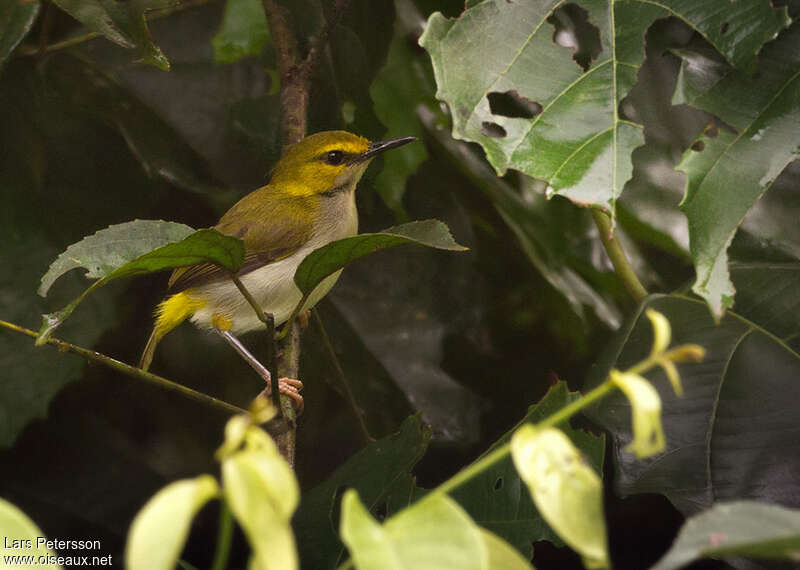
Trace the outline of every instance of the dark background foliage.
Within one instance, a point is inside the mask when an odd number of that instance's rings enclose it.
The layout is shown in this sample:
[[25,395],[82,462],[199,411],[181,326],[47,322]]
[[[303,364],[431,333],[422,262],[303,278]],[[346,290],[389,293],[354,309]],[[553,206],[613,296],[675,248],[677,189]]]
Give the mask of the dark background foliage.
[[[453,18],[463,11],[463,1],[378,2],[354,0],[332,31],[310,94],[309,132],[344,128],[375,140],[385,136],[418,135],[416,173],[381,159],[367,171],[358,194],[361,231],[376,231],[407,219],[441,218],[470,252],[454,253],[406,247],[378,254],[351,265],[318,310],[373,436],[393,435],[407,416],[417,411],[432,431],[428,450],[413,470],[418,487],[432,487],[467,463],[519,420],[559,377],[580,389],[613,333],[635,309],[607,261],[588,213],[560,196],[546,201],[542,185],[515,172],[497,180],[476,147],[448,139],[448,111],[436,102],[429,57],[416,43],[425,20],[435,10]],[[39,41],[56,42],[81,33],[76,20],[47,2],[20,47],[5,61],[0,78],[0,267],[0,317],[38,330],[40,314],[63,306],[86,286],[78,273],[61,279],[46,300],[35,295],[40,276],[66,246],[99,229],[131,219],[165,219],[207,228],[240,196],[265,183],[281,149],[274,53],[269,41],[262,52],[227,63],[216,62],[212,39],[220,29],[225,4],[210,0],[150,21],[151,36],[171,64],[169,73],[135,61],[138,54],[98,38],[41,54]],[[223,412],[155,388],[4,331],[0,333],[0,494],[26,511],[50,537],[101,538],[104,548],[120,560],[128,524],[145,500],[170,480],[217,470],[213,457],[227,417]],[[675,208],[683,192],[683,176],[672,167],[714,117],[685,105],[669,104],[681,64],[675,50],[703,41],[676,18],[654,24],[646,34],[646,59],[625,108],[644,126],[646,145],[634,152],[634,175],[619,203],[619,228],[635,269],[650,290],[668,292],[684,287],[692,276],[685,217]],[[298,430],[297,475],[304,491],[311,490],[365,444],[342,394],[314,322],[304,333],[301,367],[306,405]],[[166,274],[111,284],[84,303],[57,336],[128,362],[136,362],[149,332],[152,310],[165,290]],[[613,557],[620,568],[643,568],[665,551],[683,519],[663,485],[643,483],[614,461],[606,461],[606,478],[626,493],[650,493],[623,498],[608,484],[607,505]],[[152,368],[161,375],[243,407],[260,389],[258,378],[219,340],[186,325],[164,339]],[[795,161],[747,217],[729,253],[734,261],[787,263],[798,259],[798,169]],[[199,567],[206,566],[216,531],[215,506],[202,511],[184,557]],[[782,481],[775,469],[761,473],[757,486],[773,488],[767,498],[757,490],[736,489],[732,496],[756,496],[798,508],[797,481]],[[326,1],[288,2],[302,37],[316,35],[333,9]],[[534,562],[541,568],[579,567],[578,559],[565,549],[537,541]],[[564,29],[580,41],[586,33],[585,14],[569,5],[550,20],[555,38]],[[796,265],[774,279],[785,287],[766,301],[790,314],[797,308]],[[765,286],[746,268],[734,276],[744,305]],[[796,317],[778,329],[750,314],[767,332],[789,343],[798,330]],[[740,477],[765,459],[737,456],[734,445],[731,474]],[[611,426],[623,435],[609,439],[609,455],[623,462],[624,426]],[[708,320],[708,312],[700,304],[666,313],[679,322],[691,311]],[[248,550],[238,535],[231,567],[243,567]],[[792,409],[776,404],[776,414],[796,431]],[[681,489],[690,474],[677,465],[671,481]],[[775,390],[784,390],[792,372],[775,372]],[[741,371],[771,347],[756,346]],[[741,398],[756,399],[760,393],[743,383]],[[745,430],[744,420],[734,414],[730,430]],[[627,350],[647,351],[641,335]],[[785,454],[776,450],[768,462],[785,461]],[[683,335],[695,340],[696,319]]]

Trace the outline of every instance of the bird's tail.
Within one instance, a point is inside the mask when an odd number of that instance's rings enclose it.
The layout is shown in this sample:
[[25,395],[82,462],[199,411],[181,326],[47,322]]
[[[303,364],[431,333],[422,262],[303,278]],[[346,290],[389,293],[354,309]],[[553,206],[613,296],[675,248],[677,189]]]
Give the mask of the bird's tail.
[[171,296],[160,303],[156,310],[156,323],[146,344],[139,362],[139,367],[147,372],[153,359],[156,348],[160,340],[169,332],[205,305],[205,301],[191,297],[186,291]]

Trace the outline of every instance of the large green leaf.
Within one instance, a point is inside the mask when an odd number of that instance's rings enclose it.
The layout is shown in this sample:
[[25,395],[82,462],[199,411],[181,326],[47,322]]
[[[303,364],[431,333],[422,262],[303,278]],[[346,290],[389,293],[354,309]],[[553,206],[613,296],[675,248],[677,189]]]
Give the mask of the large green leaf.
[[[438,86],[437,97],[449,104],[453,118],[453,137],[480,143],[498,174],[512,168],[547,181],[553,190],[581,204],[592,204],[614,212],[615,202],[632,172],[631,152],[643,143],[642,126],[619,115],[619,104],[632,88],[643,58],[643,34],[654,20],[671,16],[679,17],[711,41],[734,65],[751,66],[756,51],[788,22],[785,9],[774,10],[767,0],[748,3],[732,3],[720,0],[699,3],[689,0],[674,0],[656,3],[633,0],[621,1],[595,0],[580,2],[589,22],[599,32],[600,53],[585,72],[572,60],[572,51],[552,41],[553,30],[548,20],[564,1],[516,2],[488,0],[468,2],[466,11],[457,19],[449,20],[435,12],[420,42],[430,53]],[[514,98],[523,110],[511,113],[494,108],[493,99],[504,97]]]
[[118,2],[114,0],[53,0],[56,4],[90,29],[104,36],[111,41],[125,48],[136,50],[142,61],[165,71],[170,70],[170,63],[158,46],[153,43],[146,22],[146,14],[149,10],[168,8],[172,3],[168,0],[132,0],[125,2]]
[[713,136],[704,136],[689,149],[678,168],[687,174],[686,194],[681,206],[689,221],[690,249],[698,275],[693,290],[707,300],[716,317],[720,317],[733,303],[734,288],[729,280],[727,250],[740,223],[753,205],[770,187],[789,162],[795,160],[800,152],[800,24],[795,24],[760,53],[758,71],[756,75],[732,69],[705,54],[694,52],[685,54],[675,98],[675,103],[687,103],[719,117],[736,130],[721,129]]
[[337,535],[340,500],[344,489],[350,487],[355,488],[369,509],[373,509],[382,503],[389,504],[394,500],[392,494],[401,488],[405,488],[406,498],[413,487],[410,472],[425,452],[430,434],[429,428],[423,426],[417,416],[411,416],[402,424],[399,433],[372,443],[353,456],[324,482],[305,494],[293,521],[296,536],[301,537],[304,553],[301,562],[304,568],[319,570],[336,568],[344,549]]
[[689,515],[720,500],[752,498],[797,505],[800,484],[794,474],[800,467],[800,425],[795,404],[800,395],[800,356],[796,349],[800,322],[799,313],[800,264],[735,266],[732,270],[733,280],[742,293],[742,306],[727,314],[717,326],[702,301],[678,296],[649,296],[630,323],[622,328],[598,367],[589,385],[599,384],[612,366],[623,370],[649,353],[652,340],[649,322],[644,317],[644,309],[650,307],[662,312],[671,321],[674,344],[697,343],[708,351],[702,364],[680,364],[684,395],[676,398],[661,370],[648,373],[661,395],[663,423],[667,447],[663,454],[641,461],[624,449],[631,440],[630,406],[623,394],[611,394],[590,411],[590,416],[612,432],[618,489],[625,494],[648,492],[664,493],[682,513]]
[[39,12],[40,5],[37,0],[9,0],[0,4],[0,71],[8,57],[30,30]]
[[800,548],[800,511],[788,509],[778,506],[749,501],[718,504],[708,510],[691,518],[687,521],[670,549],[651,570],[676,570],[699,558],[719,558],[727,556],[734,556],[797,561]]

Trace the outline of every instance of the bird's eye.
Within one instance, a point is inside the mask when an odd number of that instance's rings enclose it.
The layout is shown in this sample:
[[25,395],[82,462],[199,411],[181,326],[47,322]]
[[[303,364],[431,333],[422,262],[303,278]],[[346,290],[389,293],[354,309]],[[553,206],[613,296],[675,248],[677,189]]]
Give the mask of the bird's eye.
[[340,165],[344,162],[345,158],[344,152],[337,150],[333,150],[328,152],[325,156],[325,161],[327,164],[336,166]]

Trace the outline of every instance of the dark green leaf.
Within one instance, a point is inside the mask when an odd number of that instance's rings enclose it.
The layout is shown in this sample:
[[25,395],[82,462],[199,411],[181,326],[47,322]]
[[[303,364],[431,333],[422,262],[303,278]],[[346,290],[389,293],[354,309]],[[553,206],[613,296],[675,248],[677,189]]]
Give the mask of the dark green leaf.
[[[717,0],[700,4],[686,0],[672,0],[657,4],[637,1],[583,3],[588,23],[597,29],[601,51],[585,72],[572,59],[572,52],[552,41],[553,30],[548,20],[562,3],[554,0],[540,3],[487,0],[470,3],[460,18],[449,20],[437,12],[431,17],[420,42],[431,55],[438,86],[437,97],[451,106],[454,138],[481,143],[498,174],[512,168],[547,181],[553,190],[581,204],[592,204],[613,212],[618,196],[632,172],[631,152],[644,141],[641,126],[620,116],[619,105],[633,85],[644,54],[643,39],[646,29],[657,19],[676,15],[713,42],[737,65],[749,65],[756,51],[788,22],[785,9],[775,10],[764,0],[755,5]],[[527,112],[510,114],[493,107],[492,97],[511,98]]]
[[53,0],[56,4],[90,29],[104,36],[111,41],[125,48],[136,49],[143,62],[165,71],[170,70],[170,64],[166,57],[152,41],[146,22],[146,13],[151,10],[167,8],[173,4],[168,0],[131,0],[124,2],[118,2],[114,0]]
[[0,5],[0,70],[10,54],[28,33],[37,17],[40,6],[38,0],[7,0]]
[[349,263],[376,251],[404,244],[416,244],[434,248],[455,251],[463,251],[467,249],[455,242],[446,225],[437,220],[423,220],[392,227],[378,233],[364,234],[338,240],[319,248],[308,255],[302,262],[296,271],[294,279],[298,287],[304,295],[310,294],[318,284],[328,276],[341,269]]
[[87,277],[99,279],[71,303],[59,311],[43,316],[43,324],[36,344],[42,344],[71,314],[80,302],[93,290],[115,279],[207,262],[215,263],[235,273],[244,261],[244,245],[240,240],[223,235],[212,229],[193,230],[187,226],[170,222],[150,220],[136,220],[101,230],[70,247],[56,259],[42,279],[40,294],[44,296],[55,279],[67,272],[78,267],[87,268]]
[[672,322],[673,344],[694,343],[704,346],[708,354],[701,364],[679,364],[685,396],[677,398],[660,370],[647,373],[661,395],[667,448],[663,454],[641,462],[623,448],[631,441],[630,405],[625,397],[614,392],[591,409],[590,416],[612,432],[618,487],[623,494],[654,492],[665,494],[682,513],[689,515],[720,500],[750,498],[781,502],[796,502],[800,485],[793,475],[800,467],[800,426],[795,405],[800,395],[800,356],[788,343],[795,344],[800,325],[797,290],[800,285],[800,264],[777,265],[758,264],[735,267],[731,274],[743,297],[742,312],[729,312],[717,327],[703,302],[678,296],[651,296],[645,301],[634,319],[620,331],[589,383],[592,387],[604,379],[611,366],[623,370],[648,354],[652,343],[652,331],[643,309],[652,308],[661,312]]
[[130,150],[150,178],[161,179],[185,190],[221,197],[225,191],[214,184],[207,172],[207,164],[174,128],[132,94],[131,90],[100,68],[81,59],[59,54],[46,60],[44,68],[47,79],[63,98],[115,128],[124,139]]
[[264,12],[263,6],[260,0],[227,0],[221,26],[218,32],[212,40],[215,63],[229,64],[248,56],[259,55],[270,40],[269,30]]
[[[513,545],[525,556],[532,557],[532,542],[540,540],[548,540],[557,544],[563,544],[556,534],[550,529],[533,504],[526,486],[515,469],[512,459],[509,456],[455,490],[451,494],[479,525],[492,531]],[[517,426],[542,420],[580,397],[579,392],[568,392],[566,382],[558,381],[540,402],[530,407],[525,417]],[[594,436],[580,430],[573,429],[568,425],[558,425],[586,457],[595,472],[602,473],[605,438]],[[494,443],[490,450],[509,440],[515,427]]]
[[[409,30],[401,13],[395,20],[394,33],[385,65],[377,75],[370,88],[370,95],[374,103],[375,113],[388,130],[385,136],[388,139],[406,136],[422,137],[423,131],[412,113],[400,111],[413,109],[423,103],[434,103],[433,96],[435,86],[429,66],[424,64],[413,52],[409,37]],[[427,159],[427,151],[423,143],[405,146],[385,156],[382,170],[375,180],[375,187],[385,202],[394,212],[398,219],[408,218],[402,203],[407,178]]]
[[746,213],[771,185],[788,163],[796,159],[800,150],[800,25],[795,24],[759,54],[759,69],[756,75],[720,67],[702,53],[685,53],[675,103],[687,103],[717,116],[737,130],[735,134],[723,128],[717,134],[702,137],[687,152],[679,167],[687,176],[686,194],[681,206],[689,221],[691,253],[697,270],[697,279],[693,287],[694,292],[706,299],[717,319],[733,304],[734,289],[728,277],[727,249]]
[[390,503],[393,499],[389,492],[399,489],[398,482],[407,481],[406,491],[412,487],[410,471],[421,458],[427,448],[430,430],[421,423],[418,416],[411,416],[402,424],[399,433],[372,443],[353,456],[323,483],[305,494],[293,521],[296,536],[301,537],[304,555],[301,559],[303,567],[317,570],[337,567],[340,557],[345,550],[337,535],[339,524],[339,502],[345,489],[354,487],[368,509],[372,510],[381,503]]
[[727,556],[739,556],[768,559],[796,561],[800,545],[800,511],[788,509],[779,506],[749,501],[741,501],[719,504],[687,520],[671,548],[651,570],[676,570],[699,558],[719,558]]

